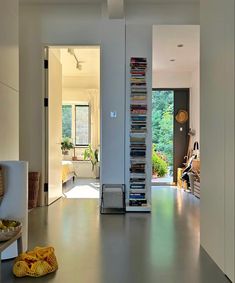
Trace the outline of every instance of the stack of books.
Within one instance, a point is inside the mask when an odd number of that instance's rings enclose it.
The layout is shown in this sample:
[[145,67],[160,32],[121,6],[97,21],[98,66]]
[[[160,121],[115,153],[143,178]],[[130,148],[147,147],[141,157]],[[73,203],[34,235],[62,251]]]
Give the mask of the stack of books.
[[131,75],[130,84],[131,90],[130,113],[130,120],[131,124],[130,131],[130,179],[129,202],[129,206],[143,206],[147,205],[146,192],[146,143],[147,121],[147,91],[146,76],[147,62],[146,58],[140,58],[132,57],[130,61],[130,71]]

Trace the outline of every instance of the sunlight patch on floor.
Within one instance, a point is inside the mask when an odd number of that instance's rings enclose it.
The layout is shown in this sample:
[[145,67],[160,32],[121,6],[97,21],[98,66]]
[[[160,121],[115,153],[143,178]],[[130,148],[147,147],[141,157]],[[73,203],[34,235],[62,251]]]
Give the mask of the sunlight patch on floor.
[[152,179],[152,183],[171,183],[173,182],[173,178],[172,176],[158,177],[157,178],[153,176]]
[[98,186],[95,185],[97,184],[85,184],[87,185],[82,185],[76,186],[69,191],[65,193],[66,198],[85,198],[98,199],[99,197],[99,190]]

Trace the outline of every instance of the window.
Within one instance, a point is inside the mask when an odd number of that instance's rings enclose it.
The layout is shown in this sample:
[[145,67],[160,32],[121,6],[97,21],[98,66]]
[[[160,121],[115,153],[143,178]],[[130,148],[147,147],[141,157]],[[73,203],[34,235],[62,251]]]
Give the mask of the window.
[[88,105],[63,104],[65,105],[62,105],[62,137],[66,137],[71,138],[75,146],[87,146],[90,142],[90,112],[89,105]]
[[90,141],[90,137],[89,133],[90,131],[89,126],[90,122],[89,115],[89,105],[76,105],[75,108],[75,145],[79,145],[83,146],[88,145]]
[[72,138],[72,105],[62,105],[62,137],[67,137]]

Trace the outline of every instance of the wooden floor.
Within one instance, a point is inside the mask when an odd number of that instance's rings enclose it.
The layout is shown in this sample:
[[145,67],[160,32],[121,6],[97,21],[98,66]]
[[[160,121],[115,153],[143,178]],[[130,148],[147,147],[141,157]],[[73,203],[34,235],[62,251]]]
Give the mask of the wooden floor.
[[187,193],[168,187],[154,187],[152,197],[152,214],[129,213],[125,215],[99,215],[98,199],[61,199],[48,207],[34,209],[29,215],[29,248],[39,245],[51,245],[55,247],[60,269],[56,273],[37,279],[27,278],[15,279],[11,272],[13,261],[3,262],[3,282],[9,283],[16,282],[20,283],[24,282],[91,283],[222,283],[229,282],[224,275],[199,245],[199,220],[200,216],[199,207],[199,200]]

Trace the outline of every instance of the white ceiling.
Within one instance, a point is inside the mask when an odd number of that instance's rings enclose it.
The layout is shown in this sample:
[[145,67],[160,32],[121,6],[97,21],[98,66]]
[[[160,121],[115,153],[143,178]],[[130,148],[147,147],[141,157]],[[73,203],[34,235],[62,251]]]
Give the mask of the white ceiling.
[[[60,51],[60,59],[62,66],[62,72],[63,76],[68,77],[82,77],[97,76],[99,75],[100,67],[100,51],[99,47],[90,47],[92,46],[87,47],[83,46],[85,47],[76,47],[75,46],[74,51],[78,60],[82,62],[80,63],[81,67],[81,70],[77,69],[76,66],[76,59],[68,52],[68,48],[61,48]],[[74,47],[69,47],[72,48]]]
[[[194,70],[199,63],[199,50],[200,31],[199,26],[191,25],[192,26],[176,25],[166,25],[162,26],[153,26],[153,70],[156,71],[162,70],[167,71],[177,71],[186,72]],[[178,44],[184,44],[181,48],[177,47]],[[172,59],[176,60],[174,62],[170,61]]]
[[[60,61],[62,65],[62,83],[63,87],[67,88],[90,89],[95,89],[99,88],[100,74],[100,46],[71,46],[67,47],[61,46],[57,47],[51,47],[51,50]],[[68,48],[72,48],[73,49],[81,67],[79,70],[77,67],[77,62],[74,56],[68,52]]]
[[[54,4],[58,3],[67,4],[92,4],[101,3],[105,0],[19,0],[21,4],[22,3],[26,3],[45,4]],[[155,3],[198,3],[201,1],[199,0],[127,0],[124,2],[129,3],[144,3],[142,4]]]

